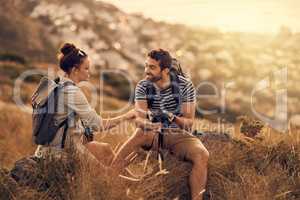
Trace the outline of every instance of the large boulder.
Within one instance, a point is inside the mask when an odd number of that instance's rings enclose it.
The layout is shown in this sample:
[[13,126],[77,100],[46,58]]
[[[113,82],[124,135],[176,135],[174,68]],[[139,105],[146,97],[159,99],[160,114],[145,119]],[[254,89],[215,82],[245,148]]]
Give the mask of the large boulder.
[[34,157],[32,156],[23,158],[15,162],[15,164],[9,173],[10,179],[14,181],[20,189],[22,188],[23,190],[36,195],[47,193],[43,195],[49,198],[47,199],[69,199],[71,196],[69,192],[71,186],[72,178],[75,174],[75,159],[71,157],[65,152],[62,152],[58,155],[53,155],[49,154],[45,159]]
[[[300,145],[296,146],[290,145],[289,143],[283,142],[270,146],[266,145],[264,140],[257,138],[254,139],[242,136],[237,140],[225,134],[211,133],[206,134],[200,134],[199,137],[210,153],[208,172],[208,180],[206,190],[204,195],[204,199],[217,200],[224,200],[228,199],[232,200],[245,199],[300,199]],[[191,170],[191,164],[186,162],[179,161],[170,155],[163,161],[163,166],[169,173],[165,175],[155,175],[158,171],[157,162],[153,156],[151,163],[154,164],[154,170],[141,181],[133,187],[131,187],[131,196],[137,199],[141,198],[143,199],[160,200],[175,199],[186,200],[190,199],[188,184],[188,176]]]

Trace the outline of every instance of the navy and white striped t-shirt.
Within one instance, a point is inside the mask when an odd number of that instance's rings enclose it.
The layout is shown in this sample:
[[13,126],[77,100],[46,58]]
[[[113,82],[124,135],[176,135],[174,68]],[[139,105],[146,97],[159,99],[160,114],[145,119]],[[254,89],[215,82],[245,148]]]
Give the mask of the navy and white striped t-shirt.
[[[155,88],[155,95],[153,99],[152,106],[150,109],[152,111],[164,110],[176,114],[176,110],[178,109],[178,105],[176,105],[176,98],[172,92],[172,88],[170,85],[169,87],[162,90]],[[181,103],[190,102],[195,102],[195,90],[193,85],[191,81],[188,79],[182,76],[178,76],[179,84],[180,97],[180,101]],[[135,91],[135,101],[140,100],[147,100],[147,94],[146,90],[149,83],[151,84],[151,82],[147,80],[141,80],[137,85]]]

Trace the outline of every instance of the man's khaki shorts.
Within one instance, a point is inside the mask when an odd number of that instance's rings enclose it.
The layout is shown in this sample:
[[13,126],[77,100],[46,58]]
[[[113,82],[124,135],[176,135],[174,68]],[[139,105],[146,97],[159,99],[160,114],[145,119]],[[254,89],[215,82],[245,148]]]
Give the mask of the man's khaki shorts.
[[[165,149],[169,151],[169,152],[177,157],[182,160],[192,160],[193,156],[201,151],[205,150],[205,148],[200,139],[188,132],[180,129],[174,129],[172,130],[164,131],[163,145],[163,149]],[[148,140],[147,143],[142,147],[146,150],[157,150],[158,146],[158,133],[156,133],[150,144]]]

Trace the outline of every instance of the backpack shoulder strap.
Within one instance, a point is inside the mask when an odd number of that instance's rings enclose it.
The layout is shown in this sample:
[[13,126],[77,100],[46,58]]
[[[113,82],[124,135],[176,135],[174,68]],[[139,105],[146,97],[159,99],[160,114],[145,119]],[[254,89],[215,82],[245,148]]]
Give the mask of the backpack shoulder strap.
[[62,83],[60,83],[61,79],[60,77],[56,77],[54,80],[55,83],[62,86],[63,87],[71,85],[75,85],[76,84],[70,81],[66,81]]
[[[63,132],[61,144],[61,148],[64,148],[65,144],[66,137],[67,135],[67,131],[69,127],[69,120],[74,113],[73,113],[69,115],[68,115],[66,119],[62,122],[61,123],[59,127],[60,127],[60,128],[64,126],[64,130]],[[61,86],[61,88],[71,85],[75,85],[74,83],[70,81],[66,81],[61,84],[60,82],[60,78],[58,77],[55,79],[54,80],[57,84]]]
[[75,84],[74,83],[70,81],[67,81],[63,83],[62,86],[65,87],[71,85],[75,86]]
[[181,106],[181,102],[182,104],[181,100],[180,85],[180,81],[178,75],[174,73],[170,73],[171,85],[172,89],[172,93],[175,97],[175,99],[177,107],[175,111],[175,114],[180,114]]
[[[180,114],[181,106],[181,98],[179,82],[180,82],[178,75],[173,73],[170,73],[171,85],[172,89],[172,93],[175,97],[175,99],[177,107],[175,111],[175,114]],[[152,105],[154,100],[154,96],[156,95],[156,90],[153,84],[154,83],[148,82],[146,86],[146,92],[147,102],[149,109]]]
[[154,101],[154,97],[156,94],[156,90],[154,86],[150,81],[148,84],[147,82],[146,89],[146,96],[147,100],[148,108],[152,108],[151,107]]

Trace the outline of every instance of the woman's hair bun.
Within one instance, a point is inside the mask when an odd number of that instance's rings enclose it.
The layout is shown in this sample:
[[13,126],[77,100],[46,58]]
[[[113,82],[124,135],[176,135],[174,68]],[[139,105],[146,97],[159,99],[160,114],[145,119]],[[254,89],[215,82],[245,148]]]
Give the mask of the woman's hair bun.
[[60,50],[63,55],[65,56],[74,51],[77,49],[75,45],[70,43],[65,43],[61,48]]

